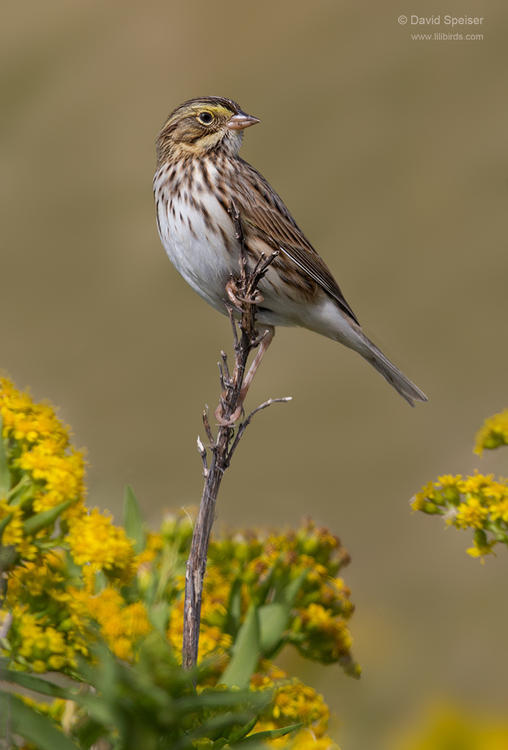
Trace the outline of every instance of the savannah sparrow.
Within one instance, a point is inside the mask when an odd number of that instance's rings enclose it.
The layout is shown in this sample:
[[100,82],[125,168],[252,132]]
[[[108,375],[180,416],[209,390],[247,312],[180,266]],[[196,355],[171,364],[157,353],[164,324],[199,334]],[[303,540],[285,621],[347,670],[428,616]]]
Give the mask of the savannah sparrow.
[[263,253],[267,258],[274,250],[280,252],[258,286],[263,299],[258,307],[257,320],[273,334],[273,325],[298,325],[324,335],[357,351],[413,406],[416,400],[427,401],[425,394],[398,370],[367,337],[327,266],[298,227],[282,200],[263,177],[239,155],[244,129],[260,121],[247,114],[233,101],[220,97],[203,97],[190,100],[176,108],[168,118],[157,139],[157,166],[154,183],[158,231],[165,250],[178,271],[197,293],[222,313],[226,312],[226,286],[231,277],[239,274],[240,249],[231,212],[233,204],[239,213],[246,250],[253,266]]

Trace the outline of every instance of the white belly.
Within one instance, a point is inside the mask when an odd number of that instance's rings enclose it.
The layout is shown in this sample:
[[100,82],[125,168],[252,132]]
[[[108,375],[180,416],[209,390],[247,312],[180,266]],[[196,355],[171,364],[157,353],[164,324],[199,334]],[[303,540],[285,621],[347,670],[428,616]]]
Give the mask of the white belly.
[[[159,189],[156,182],[155,187],[159,235],[168,256],[178,271],[194,290],[220,312],[224,312],[225,286],[231,274],[237,275],[239,251],[236,246],[231,219],[213,195],[201,193],[197,196],[198,202],[204,205],[209,215],[208,227],[202,212],[190,203],[185,193],[180,198],[172,197],[172,208],[169,201],[163,199],[163,188]],[[229,242],[229,249],[225,242],[221,227]]]

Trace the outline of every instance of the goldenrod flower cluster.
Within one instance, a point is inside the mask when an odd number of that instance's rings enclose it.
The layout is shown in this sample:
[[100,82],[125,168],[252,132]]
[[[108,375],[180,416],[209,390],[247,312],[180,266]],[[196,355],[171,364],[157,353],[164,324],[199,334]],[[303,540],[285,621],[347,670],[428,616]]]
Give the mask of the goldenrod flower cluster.
[[263,731],[276,729],[291,724],[303,722],[305,726],[291,737],[282,737],[270,742],[275,747],[281,747],[302,750],[309,748],[313,750],[332,750],[337,747],[326,734],[326,730],[329,718],[329,710],[322,696],[311,687],[294,678],[290,679],[286,672],[269,662],[262,662],[262,671],[252,676],[251,687],[258,690],[264,690],[268,688],[276,688],[273,704],[269,708],[261,717],[256,726],[256,731]]
[[50,405],[34,403],[28,394],[18,392],[6,378],[0,378],[0,412],[4,450],[7,458],[10,477],[7,486],[4,480],[0,489],[0,498],[13,507],[22,507],[25,517],[29,512],[36,513],[64,504],[69,507],[62,510],[62,520],[80,512],[83,506],[84,488],[84,456],[70,445],[68,431],[60,422]]
[[[11,620],[0,646],[0,654],[13,669],[42,673],[57,672],[79,679],[79,664],[93,659],[95,641],[103,640],[118,659],[135,665],[144,640],[157,631],[173,648],[175,663],[180,659],[185,565],[192,534],[192,522],[187,515],[167,516],[157,533],[115,525],[110,514],[85,506],[84,456],[70,445],[69,434],[48,404],[38,404],[4,378],[0,380],[0,413],[2,424],[0,447],[0,540],[6,593],[0,607],[0,625]],[[339,573],[350,559],[337,538],[308,519],[297,531],[275,534],[246,532],[217,539],[211,543],[204,591],[198,661],[209,665],[201,688],[218,686],[229,664],[236,639],[253,604],[262,612],[280,604],[279,623],[259,645],[261,658],[250,684],[250,690],[273,689],[273,699],[252,731],[283,728],[289,724],[302,723],[301,730],[269,741],[273,746],[307,750],[323,750],[336,747],[326,735],[328,709],[322,697],[311,688],[291,678],[272,661],[284,645],[294,645],[303,656],[325,663],[340,663],[347,672],[357,677],[359,669],[352,657],[348,622],[353,612],[350,593]],[[46,710],[57,722],[62,713],[60,702]]]
[[508,409],[505,410],[486,419],[476,436],[475,445],[475,453],[480,454],[485,450],[491,450],[504,445],[508,445]]
[[[473,546],[466,550],[470,556],[482,558],[493,551],[494,547],[500,543],[508,545],[508,478],[495,478],[493,474],[486,475],[476,472],[471,476],[453,475],[444,475],[423,487],[412,500],[412,508],[428,514],[435,514],[443,516],[447,524],[460,529],[471,529],[473,533]],[[487,419],[476,438],[475,452],[481,453],[483,449],[491,449],[508,444],[508,410]]]
[[90,512],[75,518],[69,529],[66,540],[75,564],[83,566],[89,566],[91,571],[102,571],[129,578],[132,572],[131,567],[134,560],[134,551],[132,543],[127,537],[123,528],[115,526],[110,515],[95,508]]
[[87,605],[76,596],[78,592],[70,575],[63,551],[50,550],[33,561],[27,561],[15,566],[9,573],[6,598],[3,609],[11,612],[13,619],[8,638],[9,654],[15,666],[29,668],[37,672],[58,671],[72,673],[77,663],[78,655],[88,655],[86,625],[88,616]]
[[309,519],[303,523],[300,529],[283,534],[262,535],[251,532],[247,535],[238,535],[212,543],[209,554],[211,567],[206,586],[207,595],[215,603],[213,611],[204,615],[205,622],[223,627],[228,619],[227,607],[233,582],[240,584],[238,595],[244,609],[250,601],[261,603],[281,599],[294,587],[293,614],[284,641],[293,644],[304,657],[324,663],[340,663],[348,673],[358,677],[360,669],[351,656],[351,638],[347,623],[354,609],[350,599],[350,591],[338,573],[350,560],[338,538],[324,528],[319,528]]

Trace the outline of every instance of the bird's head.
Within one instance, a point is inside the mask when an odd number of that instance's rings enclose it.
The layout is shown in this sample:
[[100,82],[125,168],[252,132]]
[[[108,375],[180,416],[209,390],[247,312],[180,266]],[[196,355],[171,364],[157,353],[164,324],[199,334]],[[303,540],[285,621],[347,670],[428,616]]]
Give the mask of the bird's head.
[[221,147],[236,155],[242,143],[243,130],[260,121],[256,117],[246,114],[234,101],[220,97],[203,97],[189,100],[178,107],[170,114],[157,139],[157,151],[158,163],[164,162],[167,158],[188,155],[203,155],[216,148]]

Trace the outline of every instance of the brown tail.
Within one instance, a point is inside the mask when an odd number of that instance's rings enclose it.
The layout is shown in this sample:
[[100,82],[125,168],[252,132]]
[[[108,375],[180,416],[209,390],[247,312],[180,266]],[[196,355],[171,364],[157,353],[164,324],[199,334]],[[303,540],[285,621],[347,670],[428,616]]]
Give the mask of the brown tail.
[[421,390],[398,369],[362,332],[362,337],[365,347],[361,348],[360,352],[365,359],[370,363],[411,406],[415,406],[415,401],[428,401],[426,394]]

